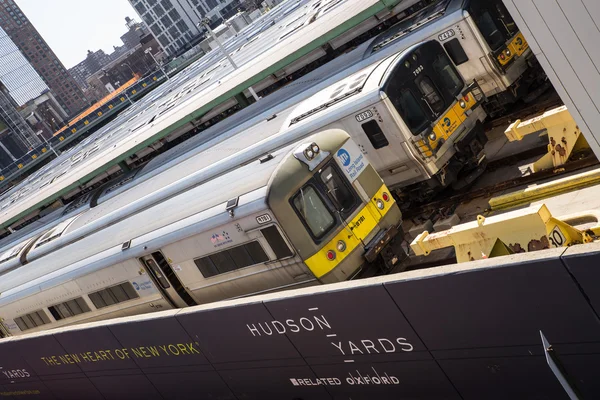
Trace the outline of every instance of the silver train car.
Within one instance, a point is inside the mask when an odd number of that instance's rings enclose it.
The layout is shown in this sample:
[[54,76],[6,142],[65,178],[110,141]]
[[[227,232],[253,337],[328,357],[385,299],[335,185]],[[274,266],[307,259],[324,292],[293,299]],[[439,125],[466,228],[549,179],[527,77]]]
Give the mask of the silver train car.
[[[2,255],[0,282],[0,337],[13,336],[67,325],[188,306],[229,298],[291,288],[350,279],[367,264],[378,263],[388,267],[399,261],[404,253],[395,240],[401,221],[401,213],[388,189],[359,148],[343,130],[326,130],[284,146],[262,145],[263,156],[248,163],[240,154],[233,162],[244,164],[217,177],[162,200],[156,194],[179,182],[177,173],[168,170],[153,184],[158,188],[148,206],[117,218],[114,222],[82,238],[77,233],[105,217],[122,212],[122,201],[129,204],[147,200],[145,188],[137,184],[119,195],[120,202],[101,200],[110,193],[108,186],[102,190],[98,199],[102,204],[92,208],[84,206],[77,210],[61,209],[60,222],[50,229],[27,238]],[[41,255],[45,247],[56,241],[62,241],[67,244],[45,255]],[[30,260],[26,265],[16,266],[26,253]]]
[[523,35],[505,7],[501,0],[442,0],[435,3],[397,24],[371,41],[365,57],[370,56],[394,44],[409,34],[416,33],[413,37],[418,40],[436,40],[442,44],[462,76],[467,81],[476,80],[487,97],[485,103],[486,111],[490,116],[501,113],[505,105],[521,99],[528,101],[544,87],[545,75]]

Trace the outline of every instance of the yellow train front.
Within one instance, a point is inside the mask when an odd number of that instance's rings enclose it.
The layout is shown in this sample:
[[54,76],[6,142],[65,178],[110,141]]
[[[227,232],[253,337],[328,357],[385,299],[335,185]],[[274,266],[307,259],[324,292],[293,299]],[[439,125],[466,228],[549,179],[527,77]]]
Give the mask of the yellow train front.
[[400,246],[402,240],[401,223],[401,213],[391,193],[375,170],[348,134],[342,130],[330,129],[317,134],[296,148],[292,157],[282,162],[269,184],[268,203],[280,225],[307,266],[319,281],[326,283],[351,279],[367,265],[375,265],[389,270],[407,255]]

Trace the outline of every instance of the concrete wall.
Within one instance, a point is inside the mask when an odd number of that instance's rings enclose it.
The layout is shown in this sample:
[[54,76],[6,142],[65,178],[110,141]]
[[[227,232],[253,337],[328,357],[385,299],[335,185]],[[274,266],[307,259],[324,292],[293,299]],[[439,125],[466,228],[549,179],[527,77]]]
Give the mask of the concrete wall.
[[562,99],[581,128],[597,157],[600,156],[600,1],[596,0],[504,0],[505,4],[524,34],[534,52]]
[[55,330],[39,334],[0,340],[0,397],[47,399],[172,399],[272,400],[471,399],[548,399],[569,399],[547,364],[539,331],[549,340],[567,376],[586,400],[600,398],[600,323],[597,315],[600,310],[600,243],[591,244],[516,255],[313,288],[290,291]]

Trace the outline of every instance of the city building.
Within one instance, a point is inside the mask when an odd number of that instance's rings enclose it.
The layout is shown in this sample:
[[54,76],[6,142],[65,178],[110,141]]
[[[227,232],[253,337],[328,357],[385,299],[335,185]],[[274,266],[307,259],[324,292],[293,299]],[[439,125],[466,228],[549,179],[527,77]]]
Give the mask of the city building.
[[129,17],[126,17],[126,26],[128,30],[125,34],[121,36],[121,39],[127,49],[132,49],[141,43],[142,38],[150,33],[148,29],[144,23],[137,22]]
[[41,141],[30,126],[19,112],[13,99],[6,86],[0,83],[0,169],[12,164],[28,152],[32,148],[41,143]]
[[87,105],[87,100],[76,82],[67,71],[64,66],[13,0],[5,0],[0,3],[0,26],[15,44],[44,81],[56,97],[62,108],[72,116]]
[[48,87],[40,76],[19,50],[13,41],[8,36],[4,30],[0,27],[0,80],[17,106],[21,106],[48,90]]
[[[159,45],[152,35],[146,35],[142,40],[140,44],[117,57],[98,71],[92,74],[86,79],[90,96],[97,100],[99,100],[107,95],[126,82],[135,77],[139,78],[156,69],[155,59],[159,59],[161,50]],[[151,56],[147,51],[152,52]]]
[[107,55],[103,50],[100,50],[93,52],[89,49],[87,55],[84,60],[68,70],[68,71],[82,89],[86,89],[87,87],[86,79],[91,75],[101,69],[101,68],[112,61],[111,56]]
[[0,169],[13,163],[25,154],[33,147],[40,143],[39,135],[50,137],[55,128],[61,127],[68,114],[53,95],[44,81],[10,38],[4,30],[0,27]]
[[197,27],[202,19],[207,18],[216,26],[237,13],[240,6],[240,0],[129,0],[138,14],[146,24],[155,38],[169,56],[174,56],[182,53],[201,41],[204,37],[204,29]]

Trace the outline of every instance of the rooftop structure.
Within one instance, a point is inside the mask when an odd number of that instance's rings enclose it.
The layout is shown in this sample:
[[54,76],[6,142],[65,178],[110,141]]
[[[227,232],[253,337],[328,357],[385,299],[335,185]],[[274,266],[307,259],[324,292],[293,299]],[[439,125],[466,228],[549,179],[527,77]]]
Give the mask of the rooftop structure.
[[174,55],[190,48],[190,44],[198,43],[204,36],[204,31],[197,26],[203,18],[208,18],[214,21],[221,20],[235,14],[241,3],[237,0],[224,0],[220,1],[212,0],[161,0],[160,2],[152,0],[129,0],[139,15],[149,28],[152,34],[156,38],[167,54]]

